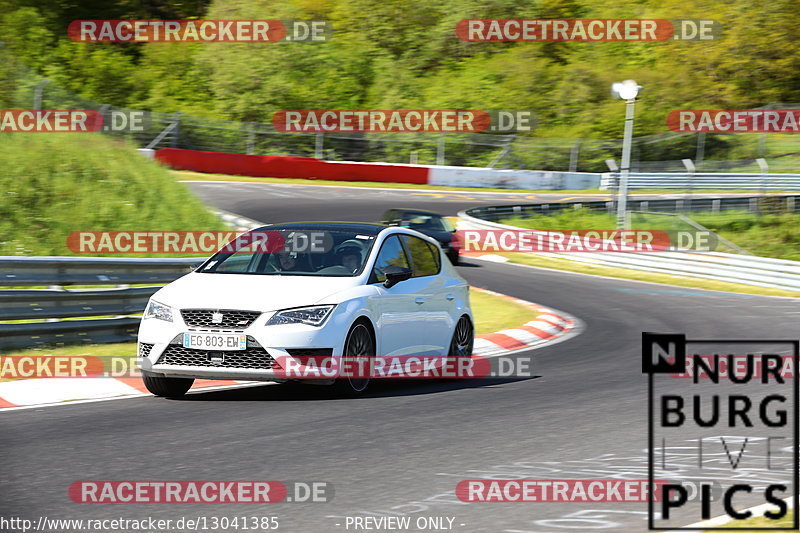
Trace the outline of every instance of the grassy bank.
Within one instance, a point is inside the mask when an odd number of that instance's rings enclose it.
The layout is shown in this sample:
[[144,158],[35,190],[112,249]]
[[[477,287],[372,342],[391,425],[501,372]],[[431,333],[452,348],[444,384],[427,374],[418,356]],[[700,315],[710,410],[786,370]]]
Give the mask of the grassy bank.
[[137,153],[134,147],[98,134],[6,133],[0,147],[0,255],[76,255],[67,248],[67,237],[72,231],[123,230],[220,230],[227,229],[216,216],[207,212],[202,203],[183,184],[177,183],[167,170]]

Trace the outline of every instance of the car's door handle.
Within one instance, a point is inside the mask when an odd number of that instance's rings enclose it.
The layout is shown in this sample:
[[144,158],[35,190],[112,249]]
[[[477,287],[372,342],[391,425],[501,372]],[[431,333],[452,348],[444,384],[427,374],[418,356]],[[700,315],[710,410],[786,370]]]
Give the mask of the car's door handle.
[[415,303],[418,304],[423,304],[425,301],[425,299],[421,297],[419,297],[415,299]]
[[455,295],[451,294],[447,294],[446,297],[447,300],[450,301],[454,300],[455,299]]

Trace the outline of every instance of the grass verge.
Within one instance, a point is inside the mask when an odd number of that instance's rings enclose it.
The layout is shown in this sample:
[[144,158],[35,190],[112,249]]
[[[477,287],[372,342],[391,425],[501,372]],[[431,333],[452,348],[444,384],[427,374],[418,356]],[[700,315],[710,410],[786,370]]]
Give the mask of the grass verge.
[[[720,213],[700,212],[691,214],[690,218],[720,236],[756,255],[791,260],[800,260],[800,213],[781,213],[760,215],[744,211],[731,211]],[[502,221],[502,223],[524,228],[551,231],[567,230],[614,229],[616,225],[616,215],[582,210],[567,210],[551,215],[515,218]],[[632,221],[632,229],[647,230],[675,230],[694,231],[691,226],[674,216],[644,215],[634,214]],[[766,198],[761,201],[767,205],[772,199]]]
[[751,528],[790,528],[793,524],[794,511],[790,510],[784,518],[777,520],[771,520],[762,516],[739,522],[725,524],[725,525],[719,527],[731,528],[735,528],[743,533],[757,533]]
[[134,342],[125,342],[123,343],[95,344],[72,345],[59,347],[40,347],[12,351],[2,355],[5,356],[24,357],[35,356],[74,356],[111,357],[136,357],[137,344]]
[[471,288],[470,293],[470,301],[475,319],[476,335],[486,334],[519,326],[535,319],[538,314],[535,309],[518,303],[507,297],[484,292],[479,289]]
[[[133,342],[120,343],[73,345],[58,347],[40,347],[18,350],[6,353],[1,357],[41,357],[45,356],[68,357],[96,357],[103,360],[103,367],[106,372],[118,372],[122,370],[134,370],[137,348],[137,343]],[[0,377],[0,382],[14,381],[18,378]],[[2,374],[14,376],[14,374],[8,374],[5,370]]]
[[697,278],[686,278],[664,274],[654,273],[628,269],[603,267],[557,258],[546,257],[538,254],[516,253],[499,253],[494,255],[506,257],[513,263],[553,269],[584,274],[592,274],[614,278],[634,280],[671,285],[695,289],[703,289],[746,294],[791,297],[800,297],[800,292],[744,285]]

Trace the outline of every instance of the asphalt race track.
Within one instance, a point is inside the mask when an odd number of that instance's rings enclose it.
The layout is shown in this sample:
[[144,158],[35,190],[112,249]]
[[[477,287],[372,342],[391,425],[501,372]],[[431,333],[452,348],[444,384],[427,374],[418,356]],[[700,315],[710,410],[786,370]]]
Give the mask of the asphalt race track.
[[[401,207],[410,207],[455,215],[459,210],[485,205],[509,205],[530,203],[561,202],[580,199],[588,201],[611,200],[610,196],[603,194],[519,193],[467,191],[441,191],[417,189],[357,188],[331,186],[264,184],[253,182],[223,182],[196,181],[187,183],[205,201],[219,208],[266,222],[275,222],[289,220],[337,220],[345,215],[347,220],[371,222],[377,221],[387,209]],[[671,198],[686,198],[682,190],[672,194],[659,196],[644,194],[630,195],[640,199]],[[728,194],[724,193],[715,195],[694,194],[693,198],[728,196],[748,196],[734,193]]]
[[[485,381],[381,383],[359,400],[332,400],[323,387],[266,386],[192,394],[182,400],[140,398],[0,413],[3,479],[0,500],[5,516],[79,518],[215,516],[279,516],[280,531],[307,532],[345,531],[345,516],[454,516],[454,532],[646,531],[645,504],[608,503],[462,504],[453,495],[456,482],[495,473],[497,478],[605,478],[615,473],[646,480],[646,378],[641,372],[641,331],[682,332],[691,338],[795,338],[800,311],[796,300],[728,294],[617,280],[468,260],[458,271],[472,284],[542,304],[577,316],[586,326],[581,335],[535,351],[536,378]],[[265,222],[312,219],[373,220],[389,207],[412,206],[454,214],[457,210],[487,202],[499,203],[496,195],[415,192],[251,184],[192,183],[190,187],[211,205]],[[72,503],[66,494],[70,483],[79,480],[150,479],[325,481],[333,484],[335,495],[330,503],[262,505],[83,505]]]

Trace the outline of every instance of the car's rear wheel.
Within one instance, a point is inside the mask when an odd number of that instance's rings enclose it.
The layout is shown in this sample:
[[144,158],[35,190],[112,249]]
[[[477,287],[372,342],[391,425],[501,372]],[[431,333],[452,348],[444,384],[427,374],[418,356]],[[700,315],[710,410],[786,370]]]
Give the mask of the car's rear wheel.
[[462,316],[457,323],[453,335],[448,355],[451,357],[472,357],[474,342],[474,330],[470,319],[466,316]]
[[194,378],[180,378],[157,376],[143,371],[142,378],[145,386],[148,391],[157,396],[172,398],[183,396],[190,388],[194,382]]
[[[372,333],[364,322],[358,322],[350,329],[345,342],[343,356],[350,358],[362,358],[375,356],[375,342]],[[367,377],[355,377],[349,376],[342,378],[335,379],[334,387],[338,395],[353,397],[363,394],[368,388],[370,379]],[[348,365],[349,368],[358,368],[358,365]],[[369,368],[369,365],[364,365],[365,370]]]

